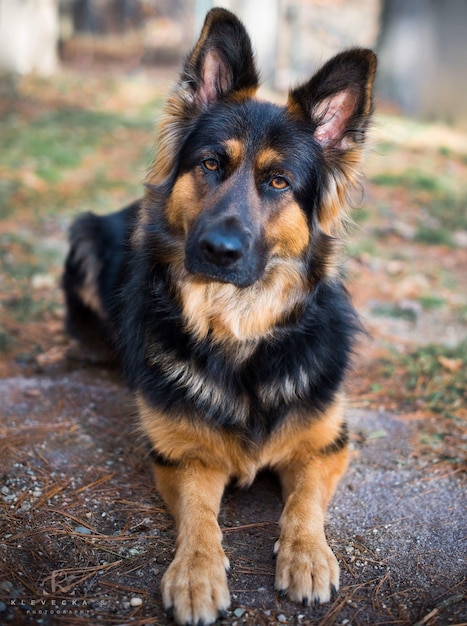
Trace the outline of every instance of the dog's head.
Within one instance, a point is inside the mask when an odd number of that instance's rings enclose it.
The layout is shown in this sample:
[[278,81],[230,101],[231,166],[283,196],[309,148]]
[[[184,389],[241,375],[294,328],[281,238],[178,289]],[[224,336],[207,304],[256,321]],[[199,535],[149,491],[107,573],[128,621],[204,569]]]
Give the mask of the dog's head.
[[200,38],[186,62],[179,81],[168,102],[160,132],[157,158],[149,176],[144,220],[148,225],[162,188],[167,195],[163,210],[165,219],[192,285],[216,282],[242,289],[261,284],[264,291],[275,278],[279,267],[290,277],[299,265],[300,283],[315,280],[328,266],[333,247],[331,240],[344,220],[347,191],[356,182],[366,129],[372,112],[372,87],[376,66],[376,56],[369,50],[353,49],[335,56],[306,83],[290,91],[287,106],[280,106],[257,99],[258,78],[249,37],[240,21],[227,10],[215,9],[208,13]]

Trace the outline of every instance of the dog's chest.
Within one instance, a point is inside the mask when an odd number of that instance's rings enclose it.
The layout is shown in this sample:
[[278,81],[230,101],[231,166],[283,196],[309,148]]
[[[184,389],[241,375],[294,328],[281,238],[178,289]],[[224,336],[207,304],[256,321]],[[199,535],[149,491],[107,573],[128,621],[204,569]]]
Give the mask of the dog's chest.
[[169,388],[180,404],[186,404],[186,411],[190,413],[194,411],[206,419],[222,426],[255,428],[262,424],[268,431],[280,414],[310,394],[311,378],[304,364],[288,368],[273,362],[281,356],[270,354],[266,364],[264,358],[255,358],[254,354],[243,360],[239,358],[238,350],[234,358],[228,359],[219,351],[207,351],[202,355],[193,355],[183,358],[174,351],[163,350],[153,345],[148,362],[153,370],[155,378]]

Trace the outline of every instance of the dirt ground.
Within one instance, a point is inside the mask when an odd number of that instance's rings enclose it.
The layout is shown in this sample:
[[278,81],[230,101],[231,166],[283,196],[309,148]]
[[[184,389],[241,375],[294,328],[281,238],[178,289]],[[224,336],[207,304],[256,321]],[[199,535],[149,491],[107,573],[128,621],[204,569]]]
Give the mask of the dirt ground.
[[[79,210],[109,211],[139,194],[152,143],[152,127],[165,86],[154,86],[153,75],[92,76],[84,80],[78,71],[68,71],[52,83],[34,78],[4,87],[0,116],[0,624],[85,625],[167,625],[161,605],[160,580],[173,555],[174,527],[154,489],[144,446],[135,431],[133,402],[116,371],[73,357],[72,346],[63,332],[63,304],[59,284],[69,222]],[[415,123],[386,113],[377,117],[374,151],[369,155],[364,199],[353,215],[358,225],[349,241],[346,267],[350,289],[369,334],[362,338],[348,386],[348,412],[352,433],[352,463],[329,508],[327,534],[341,565],[341,591],[333,603],[309,609],[278,598],[273,591],[274,562],[272,552],[281,506],[278,486],[273,475],[262,474],[248,492],[231,489],[225,494],[220,521],[230,563],[231,610],[222,624],[280,624],[438,626],[467,624],[466,579],[467,501],[465,476],[467,357],[466,337],[467,307],[467,134],[444,125]]]
[[[9,433],[2,454],[4,470],[2,493],[5,504],[2,516],[1,624],[166,624],[159,589],[161,576],[173,556],[174,528],[153,488],[144,449],[138,445],[131,420],[132,404],[125,388],[98,370],[78,369],[0,380],[0,393],[4,401],[2,415]],[[271,475],[263,474],[247,492],[231,489],[226,494],[220,518],[225,547],[232,566],[229,580],[233,607],[224,624],[459,624],[467,622],[465,598],[465,486],[456,472],[426,466],[430,461],[412,456],[409,442],[413,431],[411,424],[385,412],[354,410],[349,412],[354,434],[354,460],[330,507],[327,532],[342,567],[342,589],[334,603],[317,608],[305,608],[275,597],[273,590],[274,562],[272,552],[281,505],[278,485]]]

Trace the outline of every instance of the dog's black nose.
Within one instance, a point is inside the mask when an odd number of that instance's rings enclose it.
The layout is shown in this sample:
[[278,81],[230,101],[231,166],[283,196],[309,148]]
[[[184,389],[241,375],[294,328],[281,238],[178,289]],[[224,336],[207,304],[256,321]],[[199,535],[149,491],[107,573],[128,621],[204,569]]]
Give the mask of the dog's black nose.
[[246,248],[246,244],[245,237],[242,232],[234,228],[218,228],[206,231],[200,238],[198,243],[200,251],[205,261],[224,267],[232,265],[243,256]]

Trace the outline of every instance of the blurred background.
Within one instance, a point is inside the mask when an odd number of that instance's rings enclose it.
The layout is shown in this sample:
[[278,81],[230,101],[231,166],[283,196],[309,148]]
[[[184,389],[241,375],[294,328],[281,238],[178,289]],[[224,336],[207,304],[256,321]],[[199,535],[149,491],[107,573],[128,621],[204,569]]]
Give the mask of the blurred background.
[[[70,222],[83,211],[107,214],[142,196],[146,174],[153,161],[155,128],[169,89],[199,32],[211,0],[0,0],[0,466],[0,506],[6,524],[0,530],[0,622],[9,623],[8,597],[62,593],[104,598],[96,610],[101,624],[115,624],[116,617],[139,611],[140,624],[164,623],[153,579],[161,576],[172,554],[169,522],[158,509],[144,456],[134,443],[126,388],[111,370],[80,355],[64,331],[64,307],[60,284]],[[448,594],[465,588],[462,545],[467,533],[456,513],[463,505],[452,485],[466,473],[467,445],[467,0],[216,0],[238,14],[247,26],[257,55],[267,97],[283,102],[288,86],[309,78],[324,61],[343,48],[356,45],[373,47],[379,55],[375,118],[361,187],[351,203],[354,226],[346,243],[344,266],[348,287],[367,332],[360,340],[348,386],[353,450],[370,469],[376,479],[386,456],[389,470],[381,479],[399,500],[392,511],[391,499],[368,506],[359,491],[345,491],[341,516],[347,528],[352,518],[358,543],[339,548],[345,567],[345,597],[329,607],[329,619],[315,622],[394,624],[435,623],[430,609]],[[253,599],[242,595],[240,601],[277,610],[277,600],[265,588]],[[138,528],[156,540],[157,563],[153,558],[154,548],[141,548]],[[71,532],[76,528],[104,533],[96,544]],[[129,529],[135,541],[122,548],[118,529]],[[262,536],[266,555],[273,527],[269,521]],[[128,593],[144,598],[144,606],[132,609]],[[240,554],[252,544],[231,534]],[[348,501],[360,502],[358,515],[347,514]],[[466,623],[465,613],[436,623]],[[360,522],[372,514],[367,533],[362,540]],[[372,490],[365,478],[355,478],[365,494]],[[446,537],[458,527],[459,538],[449,547]],[[407,488],[417,494],[415,502],[406,504]],[[244,572],[255,571],[248,553]],[[249,589],[250,580],[236,583],[238,589]],[[392,532],[385,522],[397,519]]]
[[[365,406],[417,412],[426,420],[427,411],[456,417],[455,421],[446,421],[446,435],[427,441],[447,447],[447,436],[456,448],[466,430],[457,419],[466,418],[467,360],[467,89],[466,0],[219,0],[215,3],[235,11],[246,24],[256,50],[267,97],[283,100],[288,86],[309,78],[324,61],[343,48],[356,45],[374,48],[379,56],[375,120],[362,189],[354,200],[352,214],[356,227],[348,241],[346,269],[353,297],[369,331],[358,358],[353,397]],[[0,376],[25,375],[48,367],[67,368],[68,340],[63,333],[63,303],[59,281],[67,248],[67,230],[72,219],[83,210],[108,213],[140,196],[153,156],[154,130],[168,91],[176,79],[181,62],[195,41],[212,0],[0,0]]]
[[179,62],[202,25],[205,13],[214,5],[224,6],[237,13],[247,26],[255,46],[265,82],[268,86],[281,90],[297,79],[306,78],[317,65],[341,48],[356,45],[377,48],[380,58],[378,92],[386,99],[396,104],[404,113],[430,119],[441,119],[465,124],[467,119],[467,83],[465,72],[467,53],[465,38],[467,23],[467,0],[451,0],[446,3],[430,0],[227,0],[215,2],[204,0],[0,0],[0,67],[7,71],[23,74],[33,71],[50,76],[62,65],[74,64],[84,69],[111,62],[127,72]]

